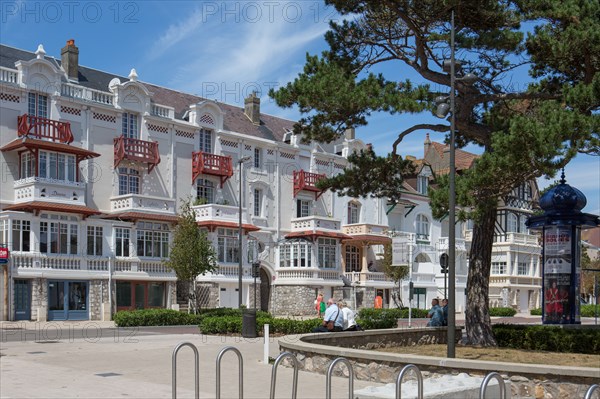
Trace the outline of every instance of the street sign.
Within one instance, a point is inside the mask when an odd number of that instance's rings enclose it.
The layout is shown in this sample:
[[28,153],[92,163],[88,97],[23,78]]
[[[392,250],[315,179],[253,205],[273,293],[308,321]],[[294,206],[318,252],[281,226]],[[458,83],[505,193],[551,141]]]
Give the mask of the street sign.
[[8,248],[2,247],[0,247],[0,264],[4,264],[8,263],[9,256],[9,252]]

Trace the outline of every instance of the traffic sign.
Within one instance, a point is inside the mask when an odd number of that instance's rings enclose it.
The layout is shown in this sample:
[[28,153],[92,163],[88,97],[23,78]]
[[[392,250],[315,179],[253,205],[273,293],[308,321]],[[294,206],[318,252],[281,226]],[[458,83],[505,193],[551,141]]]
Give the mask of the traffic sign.
[[[9,256],[9,252],[8,248],[4,247],[0,247],[0,263],[7,263]],[[5,262],[2,262],[3,261]]]

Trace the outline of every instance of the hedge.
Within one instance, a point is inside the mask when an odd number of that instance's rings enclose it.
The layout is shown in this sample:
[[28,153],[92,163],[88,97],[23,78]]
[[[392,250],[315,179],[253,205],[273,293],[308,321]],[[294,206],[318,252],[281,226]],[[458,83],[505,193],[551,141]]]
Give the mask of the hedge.
[[542,309],[540,308],[530,309],[530,314],[536,316],[542,316]]
[[119,311],[112,317],[117,327],[151,326],[194,325],[198,325],[201,319],[200,315],[193,315],[170,309],[142,309],[144,310],[123,311]]
[[[595,317],[596,315],[596,308],[598,312],[598,316],[600,317],[600,305],[586,304],[585,305],[581,305],[580,310],[580,316],[583,317]],[[531,315],[542,316],[542,310],[541,308],[537,308],[535,309],[531,309],[530,312]]]
[[499,317],[514,317],[517,312],[515,309],[507,307],[496,307],[494,308],[489,308],[489,314],[490,316]]
[[[322,324],[322,319],[296,320],[281,318],[273,318],[269,316],[259,315],[257,313],[256,331],[259,336],[262,332],[265,324],[269,324],[270,333],[279,334],[299,334],[310,333],[316,327]],[[207,334],[233,334],[240,333],[242,329],[242,318],[238,316],[207,316],[202,319],[199,326],[202,333]]]
[[498,324],[492,326],[493,332],[499,347],[527,350],[546,351],[568,353],[578,353],[600,355],[600,330],[596,329],[576,329],[562,328],[559,326],[532,326],[518,325]]
[[[364,329],[376,329],[395,328],[397,325],[397,320],[402,318],[403,319],[408,318],[409,311],[408,308],[392,308],[386,309],[364,308],[358,312],[357,319],[357,323]],[[424,309],[412,308],[412,318],[426,318],[428,311]]]

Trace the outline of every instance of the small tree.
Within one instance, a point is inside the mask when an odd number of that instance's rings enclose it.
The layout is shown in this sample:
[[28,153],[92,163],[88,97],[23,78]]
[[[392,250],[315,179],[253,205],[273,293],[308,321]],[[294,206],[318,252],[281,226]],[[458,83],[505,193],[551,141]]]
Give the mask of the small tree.
[[196,281],[197,277],[211,271],[215,270],[217,266],[217,259],[215,251],[205,232],[198,227],[195,218],[195,213],[191,205],[191,201],[189,200],[182,204],[178,217],[178,221],[170,251],[170,258],[164,262],[166,266],[175,271],[178,279],[188,283],[189,301],[192,313],[197,313],[199,306],[199,299],[196,293]]
[[400,282],[409,275],[409,270],[408,266],[392,266],[392,248],[391,244],[386,244],[384,247],[383,268],[384,274],[389,278],[395,283],[395,289],[397,293],[397,296],[400,300],[400,305],[403,305],[401,297]]

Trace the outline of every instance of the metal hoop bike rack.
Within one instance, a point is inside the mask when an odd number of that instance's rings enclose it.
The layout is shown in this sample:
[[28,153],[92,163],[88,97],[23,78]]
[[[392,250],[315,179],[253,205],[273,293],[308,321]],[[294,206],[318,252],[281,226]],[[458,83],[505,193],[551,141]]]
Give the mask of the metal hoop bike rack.
[[293,359],[293,364],[294,372],[293,377],[292,394],[291,398],[296,399],[297,395],[298,377],[298,370],[299,366],[297,358],[293,354],[289,352],[282,352],[277,358],[272,368],[271,382],[270,393],[270,399],[274,399],[275,397],[276,378],[277,374],[277,368],[284,358],[288,357]]
[[219,353],[216,360],[216,398],[219,399],[221,398],[221,362],[222,358],[226,352],[230,351],[234,352],[237,356],[238,360],[239,376],[239,398],[242,399],[243,397],[243,360],[241,352],[235,347],[230,346],[222,349]]
[[492,379],[496,379],[499,384],[500,394],[500,398],[506,399],[505,382],[499,373],[495,372],[490,372],[492,373],[487,374],[482,382],[480,389],[480,393],[479,398],[484,399],[485,397],[485,393],[487,389],[489,383]]
[[326,399],[331,399],[331,380],[333,371],[335,367],[338,363],[342,363],[346,365],[349,373],[349,399],[353,399],[354,389],[354,373],[353,368],[349,360],[343,357],[339,357],[334,359],[328,368],[326,378]]
[[584,399],[591,399],[594,392],[598,390],[600,393],[600,385],[596,384],[594,384],[590,386],[586,393],[584,397]]
[[423,381],[422,374],[420,370],[416,365],[412,364],[407,364],[409,365],[404,366],[398,375],[396,382],[396,399],[401,399],[401,386],[403,378],[408,374],[412,370],[417,378],[417,399],[423,399]]
[[177,399],[177,355],[180,349],[186,346],[192,348],[194,355],[194,368],[195,390],[195,398],[199,399],[199,354],[197,349],[195,345],[189,342],[180,342],[174,349],[172,355],[172,399]]

